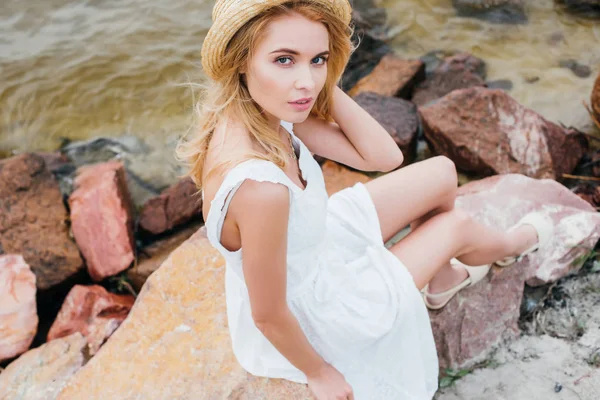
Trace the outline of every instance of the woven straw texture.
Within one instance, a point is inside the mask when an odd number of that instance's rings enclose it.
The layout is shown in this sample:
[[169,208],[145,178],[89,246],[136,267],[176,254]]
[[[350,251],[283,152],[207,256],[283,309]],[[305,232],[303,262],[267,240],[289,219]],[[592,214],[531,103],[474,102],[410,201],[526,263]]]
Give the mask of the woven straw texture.
[[[285,3],[290,0],[217,0],[213,8],[212,15],[212,19],[213,23],[203,43],[201,52],[202,66],[205,73],[210,78],[215,79],[219,76],[220,68],[220,60],[222,60],[226,47],[233,36],[243,25],[254,17],[272,7]],[[314,2],[329,8],[332,6],[334,11],[344,23],[350,24],[352,10],[348,0],[313,0]]]

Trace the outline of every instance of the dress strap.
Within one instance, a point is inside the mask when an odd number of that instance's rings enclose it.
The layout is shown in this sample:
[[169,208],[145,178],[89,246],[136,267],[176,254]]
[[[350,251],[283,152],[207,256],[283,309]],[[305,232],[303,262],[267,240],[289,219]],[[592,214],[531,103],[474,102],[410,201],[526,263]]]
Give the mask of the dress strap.
[[282,169],[272,162],[260,159],[251,159],[240,163],[228,171],[224,179],[211,202],[206,222],[207,235],[213,246],[219,249],[225,254],[232,254],[236,253],[225,249],[220,242],[222,228],[231,200],[243,182],[247,179],[263,182],[279,183],[285,185],[290,190],[290,203],[295,193],[302,190],[292,182]]

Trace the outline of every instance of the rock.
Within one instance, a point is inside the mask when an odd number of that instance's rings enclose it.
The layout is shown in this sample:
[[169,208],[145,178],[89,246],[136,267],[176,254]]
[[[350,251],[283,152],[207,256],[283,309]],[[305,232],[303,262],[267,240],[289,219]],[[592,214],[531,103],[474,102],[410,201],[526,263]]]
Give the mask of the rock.
[[567,11],[579,16],[592,19],[593,18],[600,18],[600,2],[597,0],[556,0],[557,4]]
[[21,255],[9,254],[0,254],[0,361],[9,359],[27,351],[34,338],[38,324],[38,319],[36,301],[36,278],[30,268]]
[[392,97],[386,97],[370,92],[363,92],[353,99],[362,107],[386,129],[394,139],[396,143],[401,149],[405,158],[405,165],[414,159],[416,154],[416,145],[418,133],[420,126],[419,118],[416,106],[409,101]]
[[371,178],[361,172],[352,171],[341,165],[332,161],[328,160],[322,165],[322,169],[325,181],[326,189],[329,196],[343,189],[354,185],[359,182],[365,183],[371,180]]
[[141,249],[140,250],[137,263],[131,268],[127,270],[127,276],[131,282],[135,290],[139,292],[143,285],[151,274],[159,268],[169,255],[173,251],[201,227],[201,222],[194,222],[189,226],[163,239],[157,241]]
[[590,185],[580,185],[579,187],[578,185],[574,191],[575,195],[576,194],[585,201],[589,203],[590,205],[595,206],[594,196],[595,192],[595,189]]
[[231,348],[227,322],[224,283],[225,264],[219,253],[213,248],[206,237],[206,231],[203,227],[173,252],[155,273],[149,277],[127,318],[101,349],[68,383],[58,397],[59,400],[82,399],[197,399],[200,393],[203,398],[226,399],[309,399],[310,395],[307,386],[283,380],[254,377],[243,370],[236,360]]
[[549,45],[553,46],[557,46],[558,45],[566,42],[566,39],[564,33],[560,31],[557,31],[548,36],[547,40],[546,41]]
[[578,175],[600,177],[600,148],[590,151],[583,156],[581,160],[574,173]]
[[85,286],[81,285],[75,285],[67,296],[48,334],[47,340],[49,341],[68,336],[79,331],[86,339],[89,346],[89,354],[94,355],[105,341],[118,328],[129,312],[135,300],[132,295],[121,295],[110,293],[104,288],[98,285]]
[[592,206],[600,209],[600,186],[595,186],[590,184],[582,183],[571,190],[581,198]]
[[460,16],[483,19],[489,22],[518,24],[526,23],[528,19],[525,10],[524,0],[453,0],[453,4],[455,8]]
[[[106,138],[99,137],[84,141],[74,142],[64,146],[61,150],[72,162],[76,168],[86,165],[114,161],[121,161],[125,168],[127,185],[136,209],[140,208],[149,199],[157,195],[167,187],[176,183],[183,171],[183,166],[173,157],[175,144],[167,141],[166,145],[162,136],[160,142],[152,144],[132,135],[125,135],[120,137]],[[72,184],[74,173],[64,175],[64,185]],[[70,195],[70,190],[66,195]]]
[[525,82],[530,84],[537,83],[539,80],[540,82],[540,77],[538,76],[526,76],[524,80]]
[[356,26],[352,38],[353,43],[360,43],[357,49],[351,55],[340,81],[340,87],[345,91],[347,91],[356,85],[359,80],[369,74],[386,54],[392,53],[391,47],[380,38],[375,37],[371,31],[371,26],[355,19]]
[[597,126],[600,130],[600,73],[599,73],[592,90],[591,99],[591,114]]
[[114,275],[128,268],[134,258],[133,218],[129,194],[125,181],[123,163],[116,161],[87,166],[79,168],[75,183],[76,190],[70,195],[69,202],[71,212],[72,230],[77,243],[87,263],[88,272],[94,281],[100,281],[106,277]]
[[460,52],[444,58],[440,64],[436,68],[434,72],[438,72],[443,73],[453,71],[468,71],[478,76],[484,80],[486,79],[487,71],[487,66],[483,60],[466,52]]
[[43,158],[34,154],[27,153],[0,161],[0,249],[0,253],[21,254],[36,276],[36,283],[39,290],[48,289],[77,275],[83,268],[83,262],[76,245],[69,237],[69,231],[66,222],[68,217],[56,179],[45,166]]
[[509,91],[513,89],[513,82],[507,79],[497,79],[499,80],[487,81],[485,85],[485,86],[491,89],[501,89],[507,91]]
[[576,60],[571,59],[560,60],[559,65],[560,67],[569,69],[578,77],[583,78],[588,78],[591,74],[591,70],[589,66],[581,64]]
[[572,273],[578,272],[582,265],[572,264],[579,257],[594,248],[600,237],[600,213],[571,191],[557,182],[549,179],[534,179],[518,174],[506,174],[471,182],[459,188],[459,199],[457,205],[466,210],[484,223],[506,230],[513,225],[524,215],[533,210],[538,210],[550,216],[554,223],[554,233],[551,241],[547,248],[531,254],[528,259],[513,265],[512,269],[524,270],[526,283],[531,286],[537,286],[554,282]]
[[10,364],[0,375],[0,399],[55,400],[60,391],[71,377],[86,363],[88,358],[85,338],[79,333],[75,333],[70,336],[52,341],[29,351]]
[[473,287],[462,290],[440,311],[429,311],[430,318],[438,355],[440,369],[450,368],[457,369],[468,368],[486,359],[498,345],[505,341],[511,340],[519,336],[518,322],[520,305],[523,294],[523,287],[524,275],[521,269],[503,269],[493,268],[486,278]]
[[458,168],[464,171],[484,175],[507,173],[521,173],[531,177],[561,179],[563,173],[570,173],[580,160],[588,146],[585,136],[574,130],[566,129],[546,120],[535,112],[522,106],[503,91],[476,87],[455,91],[434,104],[419,109],[422,119],[425,137],[435,153],[446,155],[454,161]]
[[54,174],[57,171],[59,171],[67,166],[72,164],[70,160],[63,154],[57,151],[58,152],[41,152],[35,153],[43,158],[47,169]]
[[445,58],[426,79],[415,88],[412,101],[419,106],[423,106],[432,101],[442,97],[451,92],[458,89],[480,86],[485,86],[486,67],[483,61],[467,53],[461,53]]
[[486,79],[487,71],[487,67],[484,61],[481,59],[471,55],[470,53],[451,50],[432,50],[420,57],[420,60],[425,63],[426,75],[429,76],[438,69],[442,72],[446,72],[450,70],[467,70],[479,76],[484,80]]
[[139,228],[156,235],[164,232],[193,219],[202,219],[202,197],[199,195],[198,190],[193,182],[190,178],[186,178],[162,192],[159,196],[152,198],[145,203],[140,213],[139,222]]
[[384,56],[370,74],[362,78],[348,93],[350,96],[354,97],[363,92],[373,92],[383,96],[396,96],[409,99],[412,94],[414,86],[425,79],[424,63],[418,60],[408,60],[402,59],[392,54],[389,54]]
[[527,257],[521,262],[505,268],[493,267],[487,277],[476,285],[461,291],[440,311],[431,311],[430,315],[441,368],[468,368],[485,359],[503,342],[518,337],[520,333],[518,326],[524,283],[535,286],[550,283],[578,270],[582,265],[572,265],[574,261],[589,248],[593,248],[600,236],[600,214],[566,188],[552,180],[537,180],[517,174],[506,174],[492,177],[466,184],[459,188],[456,207],[466,211],[478,221],[501,230],[506,230],[512,226],[524,215],[531,211],[541,211],[551,216],[556,230],[550,244]]

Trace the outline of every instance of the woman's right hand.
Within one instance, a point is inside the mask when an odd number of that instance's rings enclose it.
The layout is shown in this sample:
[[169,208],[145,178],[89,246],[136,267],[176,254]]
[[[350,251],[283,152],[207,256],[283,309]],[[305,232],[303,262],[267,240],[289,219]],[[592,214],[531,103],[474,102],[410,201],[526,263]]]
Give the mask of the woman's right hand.
[[315,373],[309,376],[307,374],[308,386],[317,400],[355,400],[351,386],[346,381],[342,374],[330,364],[326,363]]

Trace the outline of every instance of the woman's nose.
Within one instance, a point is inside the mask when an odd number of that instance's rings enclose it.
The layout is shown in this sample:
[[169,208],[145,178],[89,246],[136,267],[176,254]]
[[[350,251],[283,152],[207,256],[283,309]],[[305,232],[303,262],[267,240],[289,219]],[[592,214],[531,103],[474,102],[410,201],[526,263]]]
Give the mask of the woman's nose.
[[305,89],[312,90],[315,85],[315,81],[312,69],[309,65],[308,67],[300,67],[298,70],[298,75],[296,81],[296,89]]

